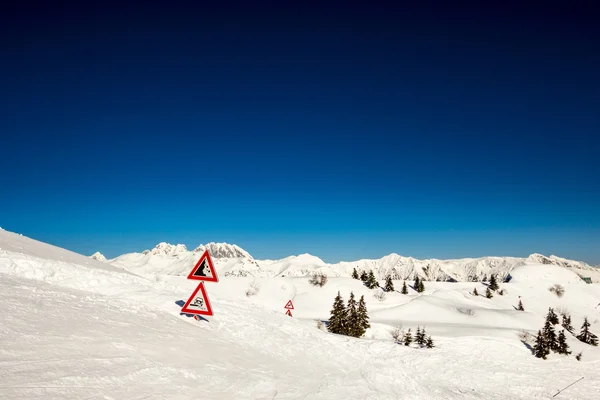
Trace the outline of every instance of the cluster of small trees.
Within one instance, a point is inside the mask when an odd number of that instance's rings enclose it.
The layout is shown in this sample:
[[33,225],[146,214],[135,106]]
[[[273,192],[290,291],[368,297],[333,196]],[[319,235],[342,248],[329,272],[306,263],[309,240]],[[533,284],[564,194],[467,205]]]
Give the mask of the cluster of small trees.
[[[574,335],[574,329],[571,324],[571,316],[567,313],[562,313],[562,321],[561,325],[563,328],[557,336],[555,331],[554,326],[559,324],[559,319],[553,308],[549,308],[544,327],[538,331],[533,349],[534,355],[539,358],[546,359],[551,351],[561,354],[567,355],[571,354],[566,339],[565,330]],[[598,346],[598,339],[596,335],[589,331],[590,325],[586,317],[582,326],[581,333],[575,337],[582,342],[595,346]],[[581,353],[578,353],[577,360],[581,360]]]
[[421,329],[419,325],[416,333],[414,339],[410,327],[406,333],[404,333],[402,327],[397,327],[390,333],[397,344],[403,344],[410,347],[411,343],[416,343],[420,347],[433,348],[434,344],[432,338],[426,334],[425,328]]
[[[485,297],[489,299],[493,297],[493,292],[497,291],[499,288],[495,275],[491,274],[490,280],[485,293]],[[479,296],[479,294],[476,288],[475,287],[472,294],[475,296]],[[504,291],[503,290],[497,293],[501,294],[499,295],[504,295]],[[485,276],[482,281],[485,282],[486,278]]]
[[360,338],[370,326],[365,300],[363,295],[357,304],[353,292],[351,292],[347,305],[345,305],[343,300],[339,291],[334,301],[332,310],[330,312],[330,317],[328,327],[329,332]]
[[417,275],[415,278],[414,288],[417,292],[422,293],[425,289],[425,287],[423,283],[423,280],[419,279],[419,278]]
[[360,279],[365,285],[367,288],[372,289],[379,287],[379,284],[376,279],[372,270],[367,273],[366,271],[362,271],[360,275],[358,273],[356,268],[353,268],[352,278],[356,279]]

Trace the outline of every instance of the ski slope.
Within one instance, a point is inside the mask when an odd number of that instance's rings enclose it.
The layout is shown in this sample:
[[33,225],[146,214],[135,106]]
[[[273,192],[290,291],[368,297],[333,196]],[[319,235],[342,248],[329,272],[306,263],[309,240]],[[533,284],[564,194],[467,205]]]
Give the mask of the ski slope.
[[[475,287],[485,290],[481,283],[426,282],[426,293],[389,293],[381,303],[358,281],[343,277],[333,278],[322,288],[310,286],[306,277],[220,277],[220,282],[205,284],[215,315],[199,322],[178,312],[196,284],[181,277],[156,274],[146,277],[5,231],[0,231],[0,382],[0,399],[459,399],[549,399],[558,390],[584,375],[585,379],[555,399],[597,399],[600,392],[600,350],[568,337],[573,353],[583,351],[583,360],[553,354],[545,361],[533,357],[517,335],[521,329],[538,331],[548,306],[568,308],[578,332],[583,316],[589,316],[593,332],[600,334],[600,289],[597,284],[587,285],[567,269],[551,265],[528,264],[513,270],[511,282],[500,285],[508,294],[488,299],[468,294]],[[338,289],[346,301],[350,291],[365,296],[372,326],[362,340],[336,335],[317,329],[315,319],[326,319]],[[388,332],[399,322],[406,328],[424,324],[436,343],[435,349],[417,349],[394,344]],[[567,288],[560,300],[546,289],[558,280]],[[285,317],[283,308],[288,299],[294,299],[294,318]],[[260,289],[255,296],[246,296],[245,291],[254,282]],[[527,311],[514,311],[519,294]]]

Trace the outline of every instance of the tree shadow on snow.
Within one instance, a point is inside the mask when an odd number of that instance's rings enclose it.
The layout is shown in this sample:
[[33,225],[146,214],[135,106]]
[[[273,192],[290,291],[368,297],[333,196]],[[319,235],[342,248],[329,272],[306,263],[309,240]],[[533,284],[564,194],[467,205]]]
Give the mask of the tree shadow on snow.
[[[209,322],[209,320],[199,315],[193,314],[184,313],[180,313],[180,314],[189,318],[194,318],[198,320],[202,320],[208,322]],[[179,307],[183,307],[185,305],[185,301],[181,300],[179,300],[175,302]]]
[[530,350],[532,354],[534,354],[534,350],[532,346],[526,342],[522,340],[521,341],[526,348]]

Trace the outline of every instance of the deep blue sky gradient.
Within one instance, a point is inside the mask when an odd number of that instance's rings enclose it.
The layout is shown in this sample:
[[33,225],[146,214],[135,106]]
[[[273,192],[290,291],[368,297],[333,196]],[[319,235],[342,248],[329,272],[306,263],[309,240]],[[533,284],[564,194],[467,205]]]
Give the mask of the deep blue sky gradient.
[[402,5],[290,2],[194,2],[110,4],[106,2],[20,2],[1,6],[0,121],[0,227],[87,254],[99,250],[109,257],[154,246],[159,240],[195,246],[212,240],[240,244],[257,258],[275,258],[307,252],[329,261],[376,257],[395,252],[409,256],[446,258],[491,255],[525,256],[536,251],[600,264],[600,29],[592,3],[502,4],[489,9],[474,2],[417,2]]

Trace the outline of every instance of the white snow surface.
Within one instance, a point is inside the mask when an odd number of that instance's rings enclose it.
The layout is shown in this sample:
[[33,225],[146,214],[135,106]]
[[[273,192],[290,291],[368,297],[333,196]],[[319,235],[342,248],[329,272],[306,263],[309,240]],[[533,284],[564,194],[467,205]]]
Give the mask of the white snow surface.
[[466,282],[481,281],[492,274],[497,274],[502,280],[515,268],[532,262],[541,264],[556,265],[569,269],[582,277],[589,277],[595,282],[600,282],[600,270],[585,263],[553,256],[547,257],[540,254],[533,254],[526,258],[508,257],[488,257],[447,260],[430,259],[420,260],[410,257],[404,257],[394,253],[378,259],[364,259],[352,262],[342,262],[335,264],[328,264],[319,258],[309,254],[287,257],[280,260],[255,260],[249,253],[238,246],[225,243],[212,243],[201,245],[193,251],[187,251],[184,244],[173,245],[162,242],[153,249],[137,253],[124,254],[108,261],[110,263],[142,275],[149,276],[159,274],[186,276],[204,251],[208,248],[218,273],[222,276],[252,276],[256,277],[295,276],[306,276],[320,271],[331,277],[350,277],[354,268],[359,272],[372,270],[378,279],[383,279],[389,275],[394,279],[413,279],[417,276],[428,281],[453,281]]
[[[215,315],[199,322],[179,312],[197,283],[180,276],[154,273],[151,277],[138,276],[101,262],[17,235],[0,230],[0,378],[0,399],[457,399],[549,399],[561,388],[584,376],[583,380],[559,395],[555,399],[597,399],[600,392],[600,348],[587,345],[567,334],[572,356],[549,355],[549,360],[536,359],[518,336],[523,329],[534,334],[541,327],[548,307],[570,311],[576,332],[587,315],[593,332],[600,335],[600,284],[585,284],[567,267],[529,262],[512,269],[509,283],[500,283],[506,294],[489,299],[470,295],[475,286],[483,294],[485,284],[473,282],[426,282],[426,291],[420,294],[409,288],[409,295],[399,294],[402,281],[393,281],[397,289],[380,302],[360,281],[345,277],[331,277],[325,287],[313,287],[304,276],[250,277],[220,276],[220,282],[205,284]],[[327,320],[333,299],[339,291],[346,301],[350,292],[366,299],[371,325],[364,338],[357,339],[329,333],[317,328],[316,320]],[[437,346],[431,350],[394,344],[390,336],[391,328],[400,323],[405,329],[425,326]],[[286,269],[298,262],[310,262],[316,269],[326,267],[311,256],[297,256],[275,266]],[[565,294],[560,299],[547,289],[556,282],[565,286]],[[293,319],[284,315],[284,306],[290,298],[294,302]],[[251,284],[259,289],[252,297],[244,293]],[[514,310],[520,295],[526,311]],[[573,356],[582,350],[584,359],[578,362]],[[177,258],[180,254],[162,255]]]

